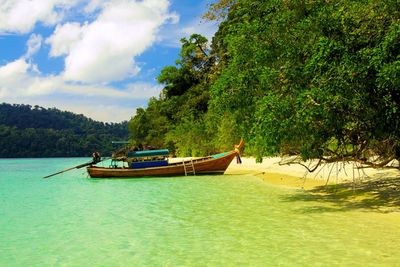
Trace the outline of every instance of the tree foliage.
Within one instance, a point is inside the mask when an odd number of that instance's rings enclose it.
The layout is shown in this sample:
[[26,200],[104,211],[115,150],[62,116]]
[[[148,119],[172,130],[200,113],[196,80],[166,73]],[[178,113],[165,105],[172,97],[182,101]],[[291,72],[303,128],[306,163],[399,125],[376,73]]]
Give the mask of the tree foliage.
[[[327,161],[344,160],[354,160],[376,166],[383,166],[392,159],[400,159],[400,129],[399,125],[400,85],[400,5],[397,0],[330,1],[326,0],[278,0],[262,1],[240,0],[221,0],[212,4],[205,18],[220,20],[219,28],[208,50],[204,39],[197,35],[182,40],[182,49],[176,66],[165,67],[158,80],[165,85],[162,97],[157,100],[157,111],[162,112],[167,119],[167,127],[163,128],[163,142],[176,146],[178,152],[193,153],[188,150],[190,146],[196,147],[205,139],[211,146],[205,150],[219,150],[228,146],[228,142],[242,136],[248,141],[247,152],[259,157],[285,154],[298,155],[303,159],[319,158]],[[191,142],[183,140],[188,136],[192,136]],[[144,113],[151,112],[150,104]]]
[[132,138],[136,144],[147,145],[158,148],[165,146],[179,155],[198,155],[207,153],[211,150],[207,144],[211,139],[207,137],[206,129],[203,123],[203,119],[208,109],[209,95],[207,83],[207,76],[214,63],[207,45],[207,39],[201,35],[195,34],[188,38],[181,38],[182,48],[175,66],[168,66],[163,69],[158,77],[158,81],[165,86],[160,97],[151,99],[146,109],[137,109],[136,114],[129,123],[129,128]]
[[216,81],[211,87],[211,104],[222,111],[240,110],[242,114],[239,124],[244,125],[244,134],[250,142],[254,152],[260,156],[266,156],[280,154],[299,154],[303,159],[322,158],[329,161],[350,159],[372,164],[381,165],[394,158],[399,149],[398,110],[399,104],[398,100],[399,50],[398,34],[399,20],[399,1],[236,1],[223,25],[225,34],[223,38],[228,56],[228,63]]

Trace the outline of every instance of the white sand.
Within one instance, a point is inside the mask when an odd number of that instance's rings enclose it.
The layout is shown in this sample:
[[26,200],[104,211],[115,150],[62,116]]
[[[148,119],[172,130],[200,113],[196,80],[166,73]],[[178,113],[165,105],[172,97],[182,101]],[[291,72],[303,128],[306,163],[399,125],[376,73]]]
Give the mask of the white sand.
[[[311,188],[315,186],[322,185],[327,183],[354,182],[376,178],[387,177],[397,177],[400,173],[397,169],[383,169],[361,168],[353,163],[339,163],[321,164],[314,172],[308,172],[305,167],[295,163],[289,164],[284,164],[291,161],[291,158],[282,158],[278,157],[264,158],[262,163],[257,163],[254,157],[242,157],[242,164],[237,164],[235,158],[232,162],[225,173],[230,174],[242,175],[249,174],[258,176],[261,179],[269,183],[301,188]],[[181,162],[184,160],[197,159],[190,157],[184,158],[170,158],[169,162]],[[310,162],[301,162],[311,169],[316,165],[317,161]]]
[[[275,157],[271,158],[263,158],[263,163],[256,163],[255,158],[242,158],[242,164],[237,164],[235,159],[230,165],[226,172],[228,174],[243,174],[250,173],[262,176],[269,180],[269,177],[275,178],[280,177],[279,180],[284,180],[284,177],[297,177],[299,187],[301,178],[301,183],[305,183],[303,177],[307,180],[314,180],[310,183],[318,184],[326,183],[329,176],[329,182],[333,183],[363,180],[373,178],[398,176],[400,173],[397,169],[384,169],[360,168],[353,163],[337,163],[323,164],[312,173],[308,172],[306,168],[298,164],[282,165],[282,163],[288,162],[288,159]],[[311,162],[302,163],[310,168],[316,165],[317,161]],[[315,179],[319,182],[315,183]]]

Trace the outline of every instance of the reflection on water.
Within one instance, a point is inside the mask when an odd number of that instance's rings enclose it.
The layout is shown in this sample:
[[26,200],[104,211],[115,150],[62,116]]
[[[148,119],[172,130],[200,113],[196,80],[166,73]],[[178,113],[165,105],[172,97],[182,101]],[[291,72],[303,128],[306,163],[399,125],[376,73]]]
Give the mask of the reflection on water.
[[49,265],[84,266],[88,265],[117,266],[284,266],[395,266],[400,262],[399,227],[400,217],[393,213],[376,212],[369,208],[347,206],[344,195],[338,200],[331,195],[315,191],[310,193],[270,186],[254,176],[236,175],[115,180],[88,179],[85,170],[76,170],[48,179],[40,179],[45,175],[86,161],[86,159],[35,159],[31,160],[0,160],[0,266],[34,266]]

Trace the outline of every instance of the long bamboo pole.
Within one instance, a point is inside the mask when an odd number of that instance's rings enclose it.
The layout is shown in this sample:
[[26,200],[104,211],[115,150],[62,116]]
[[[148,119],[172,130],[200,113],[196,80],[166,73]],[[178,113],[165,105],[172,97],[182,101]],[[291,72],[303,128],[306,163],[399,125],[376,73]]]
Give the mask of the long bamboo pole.
[[47,178],[63,173],[74,169],[78,169],[83,167],[95,164],[108,159],[110,158],[105,158],[101,160],[96,162],[94,161],[89,162],[78,165],[61,171],[48,175],[42,178],[45,178],[43,179]]

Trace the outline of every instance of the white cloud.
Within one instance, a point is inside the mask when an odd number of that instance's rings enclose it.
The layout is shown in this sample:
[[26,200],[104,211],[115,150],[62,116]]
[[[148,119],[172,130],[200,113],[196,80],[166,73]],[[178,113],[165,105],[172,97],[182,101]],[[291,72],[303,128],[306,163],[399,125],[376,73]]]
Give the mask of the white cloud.
[[126,86],[126,93],[132,96],[138,96],[140,95],[141,97],[148,98],[158,96],[160,95],[162,89],[162,85],[153,85],[148,83],[139,82],[135,83],[132,83]]
[[189,37],[193,34],[200,34],[207,38],[209,42],[211,42],[214,35],[218,28],[218,24],[214,22],[207,22],[199,20],[195,20],[190,23],[181,29],[180,32],[183,36],[184,37]]
[[29,39],[27,43],[27,51],[25,55],[26,58],[31,58],[40,48],[42,43],[42,39],[43,39],[41,35],[33,34],[32,34]]
[[0,33],[27,33],[32,30],[36,23],[41,22],[47,25],[53,25],[62,19],[64,10],[73,6],[80,0],[0,0]]
[[14,84],[12,83],[15,81],[20,81],[25,78],[25,74],[26,74],[29,68],[29,64],[23,59],[19,59],[10,63],[0,67],[0,96],[9,90],[11,92],[12,88],[7,86]]
[[29,96],[36,95],[44,95],[53,92],[94,97],[92,96],[121,99],[146,99],[154,96],[158,96],[161,91],[161,86],[143,82],[131,83],[121,89],[117,89],[113,87],[93,84],[81,84],[71,83],[63,80],[62,76],[42,76],[35,71],[35,65],[26,61],[26,60],[22,58],[0,67],[0,97],[13,96],[17,97],[25,95]]
[[[119,105],[109,103],[100,103],[94,106],[93,103],[82,101],[83,102],[68,103],[62,102],[58,102],[54,103],[58,109],[67,110],[74,113],[79,114],[83,114],[88,117],[92,118],[99,121],[108,122],[119,122],[128,120],[135,115],[136,107],[122,107]],[[41,106],[49,107],[53,107],[45,104]]]
[[94,1],[89,2],[90,11],[101,8],[98,16],[93,22],[84,24],[68,23],[58,26],[53,35],[45,42],[51,45],[51,56],[57,56],[66,55],[64,76],[66,80],[88,83],[106,83],[123,79],[137,74],[141,70],[135,62],[134,58],[142,53],[155,42],[157,33],[161,25],[175,17],[175,14],[168,14],[169,0],[147,0],[141,1],[111,0],[106,2]]
[[0,67],[0,81],[16,75],[20,75],[26,73],[26,72],[29,67],[29,65],[23,59],[19,59],[17,60]]
[[46,39],[46,44],[51,45],[50,56],[55,57],[64,55],[68,55],[73,45],[77,43],[82,39],[82,35],[86,25],[82,26],[78,23],[66,23],[63,25],[58,25],[55,30],[52,36]]
[[56,77],[52,76],[44,77],[40,77],[37,72],[37,67],[33,64],[26,61],[28,60],[21,58],[0,67],[0,97],[19,96],[25,95],[29,96],[45,94],[57,89],[57,84],[60,83],[60,79]]
[[[177,23],[179,17],[174,13],[169,13],[169,0],[0,0],[0,33],[29,33],[37,23],[44,23],[50,25],[57,25],[52,35],[45,40],[45,44],[50,46],[50,57],[65,57],[65,64],[63,72],[58,75],[43,75],[32,61],[32,56],[39,51],[43,44],[43,38],[40,34],[32,33],[26,44],[27,50],[21,58],[0,66],[0,99],[4,102],[38,104],[45,107],[56,107],[84,114],[98,120],[107,121],[119,121],[128,119],[134,114],[136,106],[144,106],[150,97],[160,95],[161,87],[152,83],[129,83],[125,81],[117,88],[110,85],[112,81],[122,80],[136,74],[141,70],[134,59],[156,42],[161,26],[168,23]],[[69,10],[75,6],[85,7],[84,12],[80,14],[79,21],[67,21],[68,15],[73,14],[77,10]],[[88,22],[82,22],[82,17],[88,18]],[[93,110],[93,102],[97,104]]]
[[163,44],[167,46],[173,47],[180,48],[182,44],[181,44],[180,40],[185,37],[185,38],[189,38],[193,34],[199,34],[207,38],[210,44],[214,35],[218,28],[218,24],[214,22],[208,22],[202,21],[200,18],[196,18],[184,25],[180,25],[179,27],[172,27],[169,25],[165,26],[162,32],[163,32],[158,38],[158,42]]
[[86,6],[84,9],[84,10],[86,13],[90,13],[95,12],[95,11],[100,9],[104,4],[105,1],[103,0],[91,0]]
[[[47,107],[56,107],[78,113],[84,113],[85,115],[101,121],[118,121],[127,120],[134,114],[135,108],[134,104],[124,105],[120,105],[121,102],[134,103],[138,101],[145,103],[151,97],[160,95],[161,87],[157,85],[145,83],[132,83],[121,89],[118,89],[110,86],[94,85],[85,85],[66,82],[62,76],[43,76],[35,71],[35,65],[23,58],[14,61],[0,67],[0,100],[11,103],[22,103],[37,104]],[[65,99],[73,99],[73,101],[65,101]],[[95,108],[92,102],[96,103]]]

